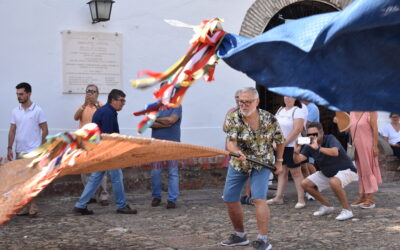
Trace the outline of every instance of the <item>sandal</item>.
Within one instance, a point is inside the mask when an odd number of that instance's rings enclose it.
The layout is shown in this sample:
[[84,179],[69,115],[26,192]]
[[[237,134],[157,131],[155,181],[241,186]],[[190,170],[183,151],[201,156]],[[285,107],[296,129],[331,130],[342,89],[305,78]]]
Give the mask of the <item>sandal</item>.
[[366,203],[366,198],[363,196],[360,197],[355,201],[351,203],[351,207],[359,207],[363,205],[364,203],[365,201]]
[[367,199],[360,207],[364,209],[368,209],[375,208],[376,204],[375,203],[372,199]]

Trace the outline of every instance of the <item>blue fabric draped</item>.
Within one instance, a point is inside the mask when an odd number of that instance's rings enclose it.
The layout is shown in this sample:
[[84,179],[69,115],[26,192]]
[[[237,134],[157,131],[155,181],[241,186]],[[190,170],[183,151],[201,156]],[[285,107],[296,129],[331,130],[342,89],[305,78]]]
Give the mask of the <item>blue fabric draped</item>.
[[400,113],[400,0],[360,0],[354,2],[341,11],[317,15],[291,21],[276,27],[254,38],[246,38],[231,34],[226,35],[217,52],[218,56],[224,60],[229,66],[246,74],[251,78],[271,91],[284,95],[306,100],[329,107],[334,110],[355,111],[367,111],[382,110]]

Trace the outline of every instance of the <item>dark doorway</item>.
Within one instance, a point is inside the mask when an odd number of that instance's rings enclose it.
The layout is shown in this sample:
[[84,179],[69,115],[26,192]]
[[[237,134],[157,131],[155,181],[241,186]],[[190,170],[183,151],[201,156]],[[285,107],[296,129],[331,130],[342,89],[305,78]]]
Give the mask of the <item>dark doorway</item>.
[[[285,23],[285,20],[296,19],[312,15],[336,11],[338,11],[338,9],[329,4],[317,1],[301,1],[289,5],[285,7],[278,12],[271,18],[266,27],[264,31],[265,32],[277,26]],[[260,108],[264,109],[274,114],[275,114],[283,102],[283,97],[267,90],[264,86],[257,84],[256,86],[258,91],[260,95]],[[320,120],[324,127],[325,134],[333,134],[338,135],[338,131],[336,125],[331,122],[335,114],[335,112],[329,110],[323,107],[319,106],[320,112]]]

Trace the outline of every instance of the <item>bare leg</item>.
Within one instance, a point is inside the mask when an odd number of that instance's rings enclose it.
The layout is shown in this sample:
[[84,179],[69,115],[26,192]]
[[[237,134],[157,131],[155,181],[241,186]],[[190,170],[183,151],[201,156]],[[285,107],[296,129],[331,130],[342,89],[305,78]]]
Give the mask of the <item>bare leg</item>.
[[315,173],[316,171],[316,170],[315,166],[311,163],[306,163],[307,167],[308,170],[310,175]]
[[299,203],[305,203],[304,198],[304,190],[301,185],[301,183],[303,180],[304,179],[303,176],[301,169],[301,167],[296,167],[298,168],[293,168],[289,169],[290,172],[295,183],[296,188],[297,192],[298,200]]
[[309,168],[308,170],[307,163],[305,163],[301,165],[301,170],[304,177],[305,178],[310,175]]
[[249,177],[246,184],[246,194],[249,199],[251,196],[251,178]]
[[316,186],[313,182],[308,179],[304,179],[301,184],[304,190],[310,194],[323,205],[327,206],[331,206],[331,202],[330,204],[325,198],[318,190]]
[[258,233],[261,235],[267,235],[268,233],[268,228],[270,217],[270,211],[268,205],[267,205],[265,200],[261,199],[256,199],[254,200],[253,201],[255,206],[256,212],[256,216],[258,228]]
[[238,232],[244,232],[243,219],[243,211],[240,202],[226,202],[227,207],[228,211],[228,214],[230,218],[235,231]]
[[278,179],[277,192],[275,197],[274,200],[282,200],[283,198],[284,193],[288,182],[288,173],[289,171],[286,165],[284,165],[282,166],[283,170],[282,173],[278,175]]
[[343,188],[340,179],[336,178],[337,177],[333,177],[328,180],[333,191],[339,200],[343,208],[349,210],[349,205],[347,200],[346,193]]

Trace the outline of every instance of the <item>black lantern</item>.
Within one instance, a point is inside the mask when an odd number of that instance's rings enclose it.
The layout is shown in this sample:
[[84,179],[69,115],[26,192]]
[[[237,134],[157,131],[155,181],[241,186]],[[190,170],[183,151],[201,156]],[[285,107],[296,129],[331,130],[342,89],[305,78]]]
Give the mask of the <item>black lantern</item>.
[[91,23],[94,23],[111,20],[110,19],[112,4],[115,2],[111,0],[92,0],[87,3],[89,5],[93,22]]

